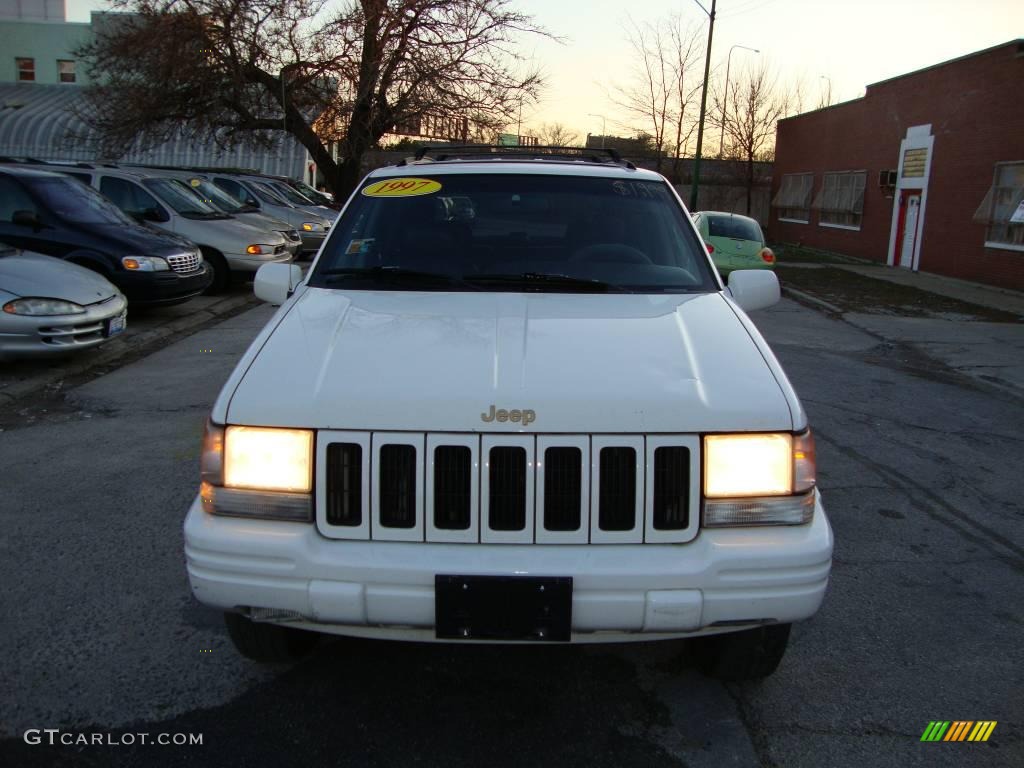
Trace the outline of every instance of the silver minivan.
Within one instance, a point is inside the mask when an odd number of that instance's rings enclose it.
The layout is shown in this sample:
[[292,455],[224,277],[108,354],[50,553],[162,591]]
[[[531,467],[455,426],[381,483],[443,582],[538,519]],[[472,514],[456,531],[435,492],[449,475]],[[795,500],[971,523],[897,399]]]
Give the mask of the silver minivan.
[[90,168],[75,167],[64,171],[90,184],[129,215],[186,238],[199,246],[206,261],[214,271],[214,280],[206,292],[214,293],[224,290],[234,272],[250,277],[262,264],[292,261],[293,255],[281,233],[262,226],[253,226],[218,210],[189,192],[182,182],[144,169]]
[[302,239],[302,248],[304,252],[317,251],[324,240],[333,220],[333,216],[329,219],[316,213],[294,206],[281,198],[263,184],[258,183],[258,177],[215,172],[208,174],[216,185],[244,204],[256,207],[260,210],[289,223],[298,230]]
[[151,169],[153,173],[177,179],[188,186],[188,191],[222,212],[233,216],[250,225],[279,232],[285,239],[289,251],[296,257],[302,250],[302,241],[298,230],[286,222],[256,207],[242,203],[212,182],[206,173],[174,169]]

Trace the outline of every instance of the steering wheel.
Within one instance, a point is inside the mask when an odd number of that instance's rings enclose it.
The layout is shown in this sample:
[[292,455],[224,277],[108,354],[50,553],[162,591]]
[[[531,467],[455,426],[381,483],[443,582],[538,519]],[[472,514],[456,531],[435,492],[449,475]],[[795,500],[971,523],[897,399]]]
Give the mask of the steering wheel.
[[621,243],[600,243],[586,246],[573,252],[569,260],[575,262],[607,262],[653,264],[652,260],[643,252],[631,246]]

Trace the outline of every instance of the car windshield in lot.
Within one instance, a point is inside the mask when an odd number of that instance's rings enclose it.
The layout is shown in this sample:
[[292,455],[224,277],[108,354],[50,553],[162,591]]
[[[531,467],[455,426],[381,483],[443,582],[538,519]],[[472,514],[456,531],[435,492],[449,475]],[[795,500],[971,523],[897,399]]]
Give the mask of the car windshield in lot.
[[409,179],[370,179],[347,208],[319,260],[309,283],[313,286],[392,290],[438,290],[694,292],[714,291],[718,288],[702,247],[675,196],[665,182],[565,175],[459,174],[425,177],[411,174]]
[[754,221],[745,217],[733,216],[722,216],[708,215],[708,231],[710,237],[724,237],[759,242],[764,241],[759,225]]
[[194,177],[187,180],[187,190],[206,204],[229,214],[249,212],[258,210],[256,207],[242,203],[207,179]]
[[33,179],[27,182],[33,190],[51,210],[66,221],[88,224],[109,224],[138,226],[136,221],[128,216],[105,197],[91,187],[75,179],[66,177],[48,177]]
[[177,180],[158,178],[150,178],[143,181],[144,185],[178,213],[186,218],[209,219],[223,219],[229,217],[189,192],[187,187],[181,182]]
[[316,206],[316,203],[300,194],[287,185],[282,182],[268,182],[265,184],[281,197],[296,206]]

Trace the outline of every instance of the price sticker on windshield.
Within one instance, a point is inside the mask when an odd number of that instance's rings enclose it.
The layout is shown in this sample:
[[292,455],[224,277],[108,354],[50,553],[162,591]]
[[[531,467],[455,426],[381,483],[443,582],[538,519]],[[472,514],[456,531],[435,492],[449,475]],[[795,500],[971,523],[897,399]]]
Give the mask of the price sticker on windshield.
[[420,178],[396,178],[380,181],[363,188],[361,192],[364,196],[373,197],[402,197],[426,195],[435,193],[441,190],[442,186],[438,181]]

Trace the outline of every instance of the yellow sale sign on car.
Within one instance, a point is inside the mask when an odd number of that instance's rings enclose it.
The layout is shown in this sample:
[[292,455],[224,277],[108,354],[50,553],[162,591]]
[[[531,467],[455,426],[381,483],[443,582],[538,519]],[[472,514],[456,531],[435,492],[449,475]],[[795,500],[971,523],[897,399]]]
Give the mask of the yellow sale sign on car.
[[438,182],[433,180],[418,178],[398,178],[381,181],[370,185],[362,189],[362,195],[372,197],[397,197],[416,196],[437,193],[443,186]]

